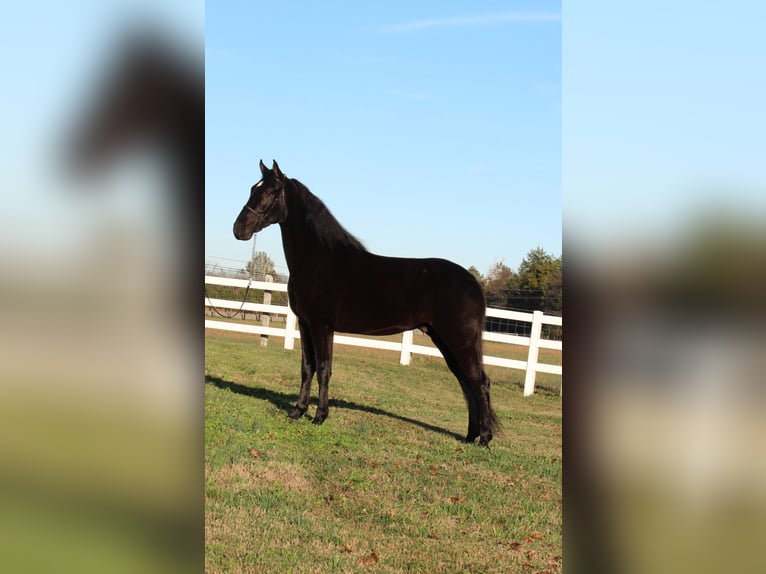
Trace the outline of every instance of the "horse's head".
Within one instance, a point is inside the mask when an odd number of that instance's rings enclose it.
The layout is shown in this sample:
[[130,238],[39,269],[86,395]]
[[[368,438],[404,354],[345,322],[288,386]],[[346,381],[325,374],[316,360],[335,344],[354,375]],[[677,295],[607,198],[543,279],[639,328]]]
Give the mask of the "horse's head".
[[250,197],[242,209],[233,226],[234,235],[237,239],[245,241],[249,240],[253,234],[272,224],[283,222],[287,216],[287,208],[285,196],[285,186],[286,180],[275,160],[270,171],[261,160],[260,165],[262,179],[251,188]]

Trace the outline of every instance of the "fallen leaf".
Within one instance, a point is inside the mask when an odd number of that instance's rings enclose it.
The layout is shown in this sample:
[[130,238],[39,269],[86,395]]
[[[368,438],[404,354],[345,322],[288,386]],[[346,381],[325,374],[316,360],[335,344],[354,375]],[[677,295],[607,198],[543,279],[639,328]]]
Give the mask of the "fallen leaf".
[[454,497],[450,497],[449,500],[454,503],[460,503],[465,501],[467,499],[463,496],[452,496]]
[[257,450],[253,448],[251,448],[250,447],[249,452],[253,457],[258,458],[260,457],[260,452]]
[[376,552],[372,552],[369,556],[362,558],[359,562],[364,565],[370,565],[374,564],[378,562],[379,558]]
[[510,549],[516,551],[520,550],[521,546],[521,543],[517,542],[512,542],[514,543],[509,544]]
[[434,539],[439,539],[439,535],[434,532],[432,532],[429,534],[429,538]]
[[347,546],[344,546],[342,549],[343,552],[349,553],[353,553],[353,550]]

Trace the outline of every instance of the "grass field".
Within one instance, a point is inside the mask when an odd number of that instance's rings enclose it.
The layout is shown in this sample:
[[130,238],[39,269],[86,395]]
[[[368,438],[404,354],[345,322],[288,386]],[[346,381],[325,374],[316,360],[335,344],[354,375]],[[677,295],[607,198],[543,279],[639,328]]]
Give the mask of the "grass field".
[[521,397],[522,371],[491,369],[493,405],[504,426],[489,450],[460,442],[467,428],[467,413],[458,384],[440,359],[414,355],[411,366],[400,367],[396,353],[336,345],[328,420],[320,428],[310,424],[315,402],[304,419],[291,423],[285,416],[297,398],[301,352],[282,349],[278,338],[267,347],[260,347],[258,336],[208,330],[206,336],[205,437],[206,495],[206,572],[249,572],[561,572],[562,553],[561,530],[561,402],[554,382],[532,397]]

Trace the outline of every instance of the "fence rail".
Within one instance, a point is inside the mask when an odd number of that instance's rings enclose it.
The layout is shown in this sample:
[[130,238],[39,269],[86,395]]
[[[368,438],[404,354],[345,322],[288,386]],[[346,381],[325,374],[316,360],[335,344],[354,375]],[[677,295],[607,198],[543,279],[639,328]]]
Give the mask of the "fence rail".
[[[528,347],[527,361],[484,355],[484,364],[525,371],[524,397],[534,393],[536,372],[562,375],[562,366],[538,362],[540,348],[562,351],[562,341],[541,338],[542,324],[563,326],[562,317],[544,315],[541,311],[529,313],[487,307],[485,316],[531,323],[530,336],[523,336],[484,331],[482,340]],[[285,316],[285,327],[279,327],[237,323],[219,320],[205,319],[206,328],[262,335],[262,345],[267,336],[284,337],[284,349],[294,349],[295,340],[300,338],[296,316],[288,305],[277,305],[262,303],[242,302],[206,297],[204,303],[206,307]],[[395,351],[400,353],[400,364],[409,365],[412,354],[442,357],[440,351],[434,347],[414,344],[414,330],[403,332],[401,342],[350,336],[336,333],[333,342],[340,344]],[[210,276],[205,275],[205,284],[255,289],[267,292],[287,292],[287,284]]]

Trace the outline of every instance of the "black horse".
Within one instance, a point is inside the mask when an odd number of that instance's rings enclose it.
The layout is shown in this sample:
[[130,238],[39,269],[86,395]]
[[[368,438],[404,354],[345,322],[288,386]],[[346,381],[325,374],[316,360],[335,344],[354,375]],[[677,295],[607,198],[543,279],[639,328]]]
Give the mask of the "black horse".
[[260,161],[262,179],[251,188],[250,197],[234,223],[233,232],[237,239],[247,241],[255,233],[274,223],[280,223],[284,251],[290,273],[288,287],[290,305],[298,319],[302,345],[302,384],[296,407],[289,416],[294,420],[303,416],[308,407],[311,382],[316,371],[320,398],[313,424],[322,424],[328,415],[328,386],[332,368],[333,336],[335,331],[373,335],[387,335],[418,328],[427,333],[441,352],[460,384],[468,406],[469,420],[466,441],[471,443],[479,436],[481,445],[488,446],[500,423],[490,405],[490,382],[482,366],[482,335],[485,313],[485,300],[481,286],[469,272],[454,263],[441,259],[416,259],[385,257],[368,252],[359,241],[341,226],[325,205],[300,182],[284,176],[276,162],[270,170]]

